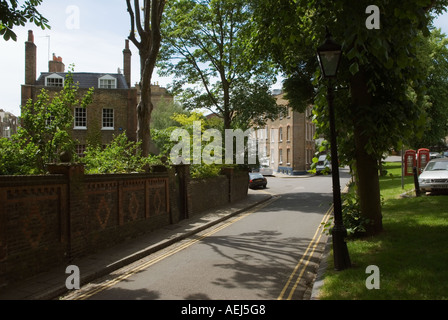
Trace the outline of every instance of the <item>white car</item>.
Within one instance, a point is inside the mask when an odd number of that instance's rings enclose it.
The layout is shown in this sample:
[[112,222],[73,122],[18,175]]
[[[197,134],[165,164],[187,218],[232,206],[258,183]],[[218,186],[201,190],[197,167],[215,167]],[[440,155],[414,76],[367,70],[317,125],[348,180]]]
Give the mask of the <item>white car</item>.
[[259,168],[259,172],[264,176],[269,176],[273,175],[273,169],[267,166],[264,165]]
[[320,157],[319,155],[318,161],[316,165],[316,174],[319,174],[325,171],[326,172],[330,173],[331,171],[331,164],[329,160],[327,159],[327,155],[321,155]]
[[430,159],[441,158],[442,156],[442,154],[435,152],[430,152]]
[[448,190],[448,158],[437,158],[428,162],[428,163],[418,178],[419,186],[421,191],[427,192],[441,190]]

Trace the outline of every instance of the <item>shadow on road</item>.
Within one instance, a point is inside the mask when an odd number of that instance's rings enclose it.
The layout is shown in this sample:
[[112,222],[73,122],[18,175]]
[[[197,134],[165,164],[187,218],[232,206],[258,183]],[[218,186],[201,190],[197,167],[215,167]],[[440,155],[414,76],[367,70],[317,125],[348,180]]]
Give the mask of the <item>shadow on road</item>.
[[[204,244],[209,246],[217,253],[223,257],[225,262],[215,264],[214,267],[229,270],[234,273],[232,277],[217,277],[212,284],[228,289],[239,288],[254,290],[259,299],[276,299],[287,282],[295,265],[302,257],[301,253],[305,252],[311,240],[307,238],[291,237],[283,238],[281,233],[268,230],[261,230],[257,232],[243,233],[237,236],[212,236],[203,240]],[[324,249],[324,243],[320,243],[313,255],[309,260],[307,271],[305,275],[304,280],[294,293],[293,299],[302,299],[305,291],[312,281],[319,262]]]

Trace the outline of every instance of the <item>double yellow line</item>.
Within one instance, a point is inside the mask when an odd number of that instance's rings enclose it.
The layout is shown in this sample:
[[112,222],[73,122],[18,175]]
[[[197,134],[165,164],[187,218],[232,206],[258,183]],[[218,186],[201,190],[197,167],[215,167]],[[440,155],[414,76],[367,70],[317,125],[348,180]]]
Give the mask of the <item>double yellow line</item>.
[[93,288],[82,294],[75,296],[72,300],[83,300],[88,298],[113,286],[118,283],[143,270],[159,262],[180,251],[185,249],[207,237],[208,237],[216,233],[234,223],[263,208],[275,201],[280,197],[272,197],[271,199],[261,204],[256,206],[249,211],[243,214],[237,216],[229,220],[215,228],[206,233],[199,236],[179,246],[172,249],[165,253],[139,265],[134,267],[131,269],[114,278],[103,283],[97,287]]
[[[291,300],[292,297],[303,276],[304,273],[315,251],[319,244],[321,238],[324,232],[323,228],[321,228],[321,224],[326,224],[333,211],[333,206],[331,206],[324,216],[312,239],[309,244],[301,258],[295,267],[288,280],[282,290],[277,300]],[[297,277],[290,291],[288,297],[284,298],[286,292],[290,286],[294,278],[300,269],[300,272]]]

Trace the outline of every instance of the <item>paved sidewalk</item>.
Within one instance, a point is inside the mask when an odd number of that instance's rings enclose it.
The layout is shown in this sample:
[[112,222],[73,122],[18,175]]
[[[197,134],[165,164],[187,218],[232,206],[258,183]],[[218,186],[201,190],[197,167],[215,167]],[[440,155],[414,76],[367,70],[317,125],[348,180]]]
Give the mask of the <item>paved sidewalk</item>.
[[[92,255],[86,256],[70,263],[79,267],[82,286],[94,280],[168,246],[176,242],[208,228],[270,199],[271,195],[264,193],[250,193],[245,200],[209,211],[198,216],[183,220],[176,224],[167,226],[161,229],[112,247]],[[0,300],[47,300],[56,299],[68,292],[65,282],[71,273],[65,273],[66,266],[61,266],[23,281],[15,285],[0,289]]]

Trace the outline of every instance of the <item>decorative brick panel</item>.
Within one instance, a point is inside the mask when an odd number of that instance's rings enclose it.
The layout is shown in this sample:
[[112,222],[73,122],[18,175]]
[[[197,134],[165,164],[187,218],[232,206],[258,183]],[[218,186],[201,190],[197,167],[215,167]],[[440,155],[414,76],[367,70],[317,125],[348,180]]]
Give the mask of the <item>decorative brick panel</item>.
[[[37,273],[45,270],[47,266],[64,260],[64,256],[67,251],[67,239],[66,218],[67,209],[66,204],[67,187],[63,179],[50,179],[42,177],[40,183],[35,179],[11,177],[5,177],[0,183],[0,285],[13,281],[31,273]],[[11,186],[6,186],[9,179]],[[16,185],[19,182],[22,186]]]

